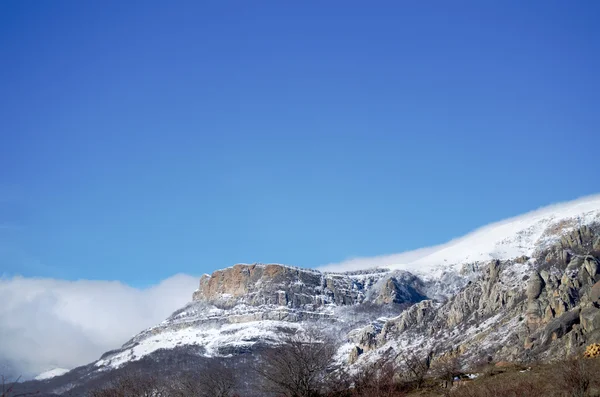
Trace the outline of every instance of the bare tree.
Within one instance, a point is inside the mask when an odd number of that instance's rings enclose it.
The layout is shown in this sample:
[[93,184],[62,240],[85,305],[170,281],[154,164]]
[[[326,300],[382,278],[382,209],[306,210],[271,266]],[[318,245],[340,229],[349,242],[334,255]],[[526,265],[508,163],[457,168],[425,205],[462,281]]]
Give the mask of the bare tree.
[[256,368],[257,373],[263,381],[262,388],[266,392],[288,397],[317,397],[327,389],[332,378],[331,366],[336,349],[335,344],[328,340],[323,333],[316,330],[309,330],[304,332],[298,332],[286,338],[283,344],[265,353],[262,361]]
[[15,385],[20,381],[21,375],[16,380],[9,384],[9,382],[5,379],[4,375],[0,375],[0,378],[2,382],[2,389],[0,397],[22,397],[35,395],[39,393],[39,391],[34,392],[16,393],[14,391]]
[[398,354],[403,363],[406,370],[408,380],[413,381],[418,390],[423,384],[424,380],[427,375],[429,371],[429,357],[420,357],[415,353],[411,351],[402,351]]
[[460,374],[461,366],[460,358],[455,355],[448,354],[448,355],[443,356],[432,363],[431,369],[433,374],[444,382],[445,387],[452,386],[454,379],[454,377]]
[[174,397],[232,397],[235,395],[236,381],[234,371],[229,367],[220,359],[215,359],[209,366],[197,372],[183,374],[177,377],[173,382],[171,389],[171,395]]
[[92,391],[89,393],[89,397],[169,397],[169,391],[165,383],[152,376],[142,376],[135,374],[128,374],[113,382],[109,386],[102,389]]
[[560,384],[566,393],[574,397],[585,397],[589,395],[589,391],[592,381],[598,374],[591,368],[590,361],[586,359],[571,359],[561,364],[559,371],[559,379],[561,380]]
[[369,397],[390,397],[399,395],[399,386],[396,377],[399,371],[396,359],[398,356],[389,352],[377,360],[362,367],[359,372],[354,375],[353,379],[355,395]]

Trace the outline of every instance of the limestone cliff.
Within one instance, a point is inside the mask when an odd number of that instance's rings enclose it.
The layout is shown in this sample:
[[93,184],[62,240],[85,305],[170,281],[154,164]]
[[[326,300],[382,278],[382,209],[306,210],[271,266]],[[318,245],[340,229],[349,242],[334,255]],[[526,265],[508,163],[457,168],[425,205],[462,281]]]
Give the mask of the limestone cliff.
[[193,300],[212,304],[218,307],[225,308],[243,304],[252,306],[271,305],[295,308],[314,308],[326,305],[350,305],[359,304],[367,300],[385,304],[400,303],[411,303],[419,301],[426,297],[422,291],[424,287],[418,278],[404,272],[391,273],[384,269],[374,269],[356,272],[336,273],[323,273],[315,270],[298,268],[276,264],[239,264],[232,267],[216,271],[211,275],[204,275],[200,280],[199,288],[193,295]]

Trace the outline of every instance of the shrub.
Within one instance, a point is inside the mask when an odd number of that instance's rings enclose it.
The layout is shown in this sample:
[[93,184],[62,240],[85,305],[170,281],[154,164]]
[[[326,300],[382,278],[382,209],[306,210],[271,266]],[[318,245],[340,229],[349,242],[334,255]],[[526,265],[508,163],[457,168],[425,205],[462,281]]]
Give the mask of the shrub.
[[591,384],[595,376],[594,372],[592,370],[592,366],[590,361],[582,359],[575,359],[564,362],[561,366],[558,367],[558,386],[572,397],[588,397]]
[[584,353],[584,357],[587,358],[599,358],[600,356],[600,343],[593,343],[595,344],[588,345]]

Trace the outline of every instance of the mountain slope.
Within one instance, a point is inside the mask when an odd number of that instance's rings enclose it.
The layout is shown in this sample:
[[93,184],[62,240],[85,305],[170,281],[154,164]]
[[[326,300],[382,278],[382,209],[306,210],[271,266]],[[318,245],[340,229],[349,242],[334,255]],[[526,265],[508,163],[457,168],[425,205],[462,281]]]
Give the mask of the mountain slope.
[[600,275],[598,269],[600,254],[600,195],[544,209],[486,227],[439,247],[410,255],[410,261],[384,260],[387,266],[374,268],[382,263],[363,262],[364,270],[342,273],[343,266],[329,267],[340,272],[321,271],[274,264],[239,264],[202,277],[190,303],[159,324],[141,332],[118,349],[106,353],[97,361],[72,373],[57,377],[47,384],[51,390],[62,391],[79,388],[83,383],[101,379],[108,373],[132,366],[140,367],[170,357],[168,362],[181,362],[172,357],[183,354],[207,361],[215,357],[239,357],[279,343],[286,334],[314,327],[322,329],[337,337],[339,345],[339,363],[357,369],[391,349],[399,351],[408,349],[432,360],[448,354],[459,355],[472,362],[486,358],[516,360],[539,358],[549,359],[578,351],[585,344],[600,339]]
[[[120,349],[105,354],[95,364],[99,371],[117,368],[127,362],[137,360],[157,350],[185,345],[196,345],[205,357],[234,355],[250,351],[252,347],[277,343],[285,333],[294,332],[309,323],[327,323],[329,328],[346,332],[357,322],[358,317],[350,315],[356,306],[369,302],[393,303],[399,307],[419,301],[427,297],[419,291],[425,288],[417,278],[407,273],[382,270],[348,273],[322,273],[318,271],[274,264],[240,264],[202,277],[199,289],[193,294],[194,300],[162,323],[137,335]],[[386,281],[387,288],[378,288],[382,280]]]
[[[397,317],[390,319],[376,328],[368,327],[353,332],[350,339],[354,344],[351,360],[359,365],[374,359],[390,349],[398,351],[409,350],[422,356],[433,358],[448,354],[462,357],[469,363],[479,362],[491,357],[495,360],[550,360],[582,352],[584,345],[600,341],[600,228],[598,223],[576,229],[565,235],[555,244],[537,252],[536,257],[505,261],[493,260],[483,266],[481,275],[445,303],[425,301],[416,304]],[[514,267],[528,266],[529,271],[521,277],[515,277]]]

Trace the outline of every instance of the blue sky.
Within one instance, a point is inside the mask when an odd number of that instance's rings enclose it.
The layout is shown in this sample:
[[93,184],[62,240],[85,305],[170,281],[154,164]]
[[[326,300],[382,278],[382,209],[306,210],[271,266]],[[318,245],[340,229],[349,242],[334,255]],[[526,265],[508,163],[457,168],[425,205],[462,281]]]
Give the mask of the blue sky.
[[72,279],[115,279],[137,286],[153,284],[175,273],[201,274],[239,262],[277,262],[314,267],[352,257],[387,254],[442,243],[480,226],[548,204],[598,192],[600,104],[600,3],[595,1],[411,2],[215,2],[155,2],[3,1],[0,10],[0,274]]

